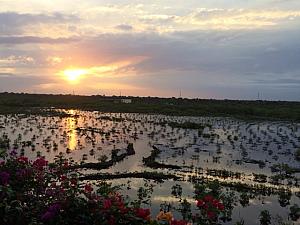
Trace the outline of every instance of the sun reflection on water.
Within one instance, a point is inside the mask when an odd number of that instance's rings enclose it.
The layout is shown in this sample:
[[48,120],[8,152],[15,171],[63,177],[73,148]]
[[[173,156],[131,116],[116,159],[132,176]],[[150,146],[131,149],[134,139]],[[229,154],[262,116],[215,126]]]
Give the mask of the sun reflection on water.
[[[69,138],[68,147],[70,150],[75,150],[77,145],[77,136],[75,128],[76,130],[76,122],[74,118],[70,117],[67,120],[67,128],[69,131],[69,135],[68,133]],[[69,113],[69,114],[73,115],[75,114],[74,110],[70,110]]]

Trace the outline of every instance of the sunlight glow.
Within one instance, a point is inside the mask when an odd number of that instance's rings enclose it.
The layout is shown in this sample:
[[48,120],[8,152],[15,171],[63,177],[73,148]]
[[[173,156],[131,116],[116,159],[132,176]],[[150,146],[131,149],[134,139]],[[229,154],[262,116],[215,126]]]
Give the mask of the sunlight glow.
[[83,69],[68,69],[63,71],[63,74],[69,81],[74,82],[78,81],[81,76],[87,73],[87,70]]

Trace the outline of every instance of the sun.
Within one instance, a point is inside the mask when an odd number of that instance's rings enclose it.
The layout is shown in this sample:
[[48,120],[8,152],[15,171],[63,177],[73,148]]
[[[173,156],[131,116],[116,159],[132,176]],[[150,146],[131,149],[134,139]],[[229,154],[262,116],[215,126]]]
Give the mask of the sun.
[[63,74],[65,78],[71,82],[77,82],[80,78],[83,75],[87,73],[88,72],[84,69],[67,69],[63,71]]

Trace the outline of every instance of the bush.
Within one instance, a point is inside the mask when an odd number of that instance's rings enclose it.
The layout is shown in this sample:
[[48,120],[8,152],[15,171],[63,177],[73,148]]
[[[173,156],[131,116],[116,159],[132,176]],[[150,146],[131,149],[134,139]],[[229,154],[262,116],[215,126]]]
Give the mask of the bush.
[[34,161],[30,161],[25,157],[17,157],[13,153],[9,158],[1,162],[0,169],[0,224],[12,225],[47,224],[56,225],[78,224],[82,225],[97,224],[105,224],[109,225],[118,224],[130,224],[134,225],[143,224],[149,224],[150,218],[150,209],[137,208],[131,207],[130,202],[125,202],[122,196],[112,188],[100,188],[98,193],[90,183],[80,184],[78,178],[78,173],[75,171],[69,171],[69,162],[61,157],[56,158],[55,163],[49,163],[43,158],[38,158]]

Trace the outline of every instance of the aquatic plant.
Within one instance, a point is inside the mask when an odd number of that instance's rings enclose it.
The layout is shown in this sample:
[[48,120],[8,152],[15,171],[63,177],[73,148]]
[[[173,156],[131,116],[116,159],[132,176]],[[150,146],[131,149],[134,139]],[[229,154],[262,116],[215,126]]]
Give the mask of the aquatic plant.
[[260,224],[263,225],[270,225],[271,223],[271,216],[268,210],[265,210],[261,211],[259,218],[260,220]]

